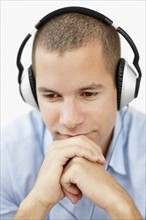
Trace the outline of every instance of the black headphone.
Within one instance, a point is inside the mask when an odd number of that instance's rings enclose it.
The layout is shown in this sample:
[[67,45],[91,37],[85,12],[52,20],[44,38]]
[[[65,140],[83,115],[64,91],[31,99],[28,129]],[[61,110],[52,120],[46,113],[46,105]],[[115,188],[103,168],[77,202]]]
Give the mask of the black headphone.
[[[139,54],[137,48],[135,44],[131,38],[122,28],[118,27],[119,28],[115,28],[117,32],[121,34],[126,40],[129,44],[134,54],[133,64],[136,70],[136,73],[134,70],[128,63],[125,59],[121,58],[120,59],[117,68],[116,76],[117,96],[117,106],[118,110],[125,106],[135,98],[138,96],[139,89],[140,85],[141,77],[142,76],[140,67],[138,61],[139,63]],[[38,108],[38,105],[36,93],[36,85],[34,76],[33,71],[31,65],[25,72],[23,66],[21,62],[21,58],[23,50],[27,42],[32,35],[33,34],[28,34],[23,41],[19,49],[17,56],[17,65],[19,72],[18,76],[19,90],[22,97],[24,101],[37,108]],[[35,26],[36,29],[38,29],[44,25],[45,23],[51,19],[55,18],[57,16],[67,13],[72,13],[70,12],[78,13],[90,16],[105,23],[105,24],[113,26],[113,21],[111,20],[107,17],[100,13],[90,9],[81,7],[65,7],[67,8],[62,8],[54,11],[48,14],[41,19]]]

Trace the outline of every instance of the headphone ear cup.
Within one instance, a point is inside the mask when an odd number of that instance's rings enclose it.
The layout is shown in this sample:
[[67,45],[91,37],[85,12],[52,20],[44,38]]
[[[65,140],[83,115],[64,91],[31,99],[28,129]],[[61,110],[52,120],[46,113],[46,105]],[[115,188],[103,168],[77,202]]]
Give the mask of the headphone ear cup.
[[33,71],[32,66],[32,65],[28,68],[28,72],[30,84],[32,92],[36,102],[39,103],[37,101],[36,88],[36,83]]
[[21,95],[24,101],[29,104],[36,108],[38,108],[38,105],[36,91],[36,85],[34,76],[32,68],[32,67],[31,65],[28,69],[28,71],[24,72],[23,76],[22,77],[21,83],[19,88],[20,92]]
[[122,58],[119,61],[117,69],[116,77],[117,91],[117,104],[118,110],[129,104],[135,97],[136,85],[137,79],[137,75],[133,68]]
[[116,74],[116,78],[117,92],[117,107],[119,111],[121,104],[121,94],[122,90],[123,76],[125,61],[122,57],[119,61],[117,68]]

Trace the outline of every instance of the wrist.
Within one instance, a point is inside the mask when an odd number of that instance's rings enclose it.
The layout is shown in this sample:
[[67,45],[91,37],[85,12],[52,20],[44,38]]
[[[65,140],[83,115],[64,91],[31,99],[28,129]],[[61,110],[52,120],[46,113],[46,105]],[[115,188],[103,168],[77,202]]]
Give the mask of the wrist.
[[51,204],[48,206],[47,207],[45,206],[38,200],[36,195],[32,192],[21,202],[21,203],[19,207],[18,213],[17,213],[15,218],[13,219],[22,219],[22,218],[27,220],[30,219],[34,219],[38,220],[41,219],[45,219],[45,218],[51,210],[54,205],[52,204]]
[[111,218],[112,219],[118,220],[118,219],[122,220],[121,219],[125,220],[130,219],[137,220],[141,220],[143,219],[141,215],[138,210],[133,201],[126,192],[126,196],[120,198],[119,200],[119,197],[116,201],[116,203],[113,203],[113,204],[109,210],[107,210],[107,211]]

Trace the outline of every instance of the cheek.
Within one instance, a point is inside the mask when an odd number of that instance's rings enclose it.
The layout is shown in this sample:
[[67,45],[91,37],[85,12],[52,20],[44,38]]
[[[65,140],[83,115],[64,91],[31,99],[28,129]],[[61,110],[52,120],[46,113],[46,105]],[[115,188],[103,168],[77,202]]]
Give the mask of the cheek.
[[55,109],[57,108],[51,107],[53,106],[48,104],[48,103],[45,104],[40,101],[39,104],[41,114],[44,122],[46,126],[49,130],[53,128],[59,119],[59,114],[57,110]]
[[96,108],[96,109],[92,115],[92,121],[95,126],[97,126],[98,130],[97,136],[98,144],[104,148],[106,146],[107,146],[110,140],[112,134],[116,119],[117,115],[117,105],[116,92],[110,95],[109,93],[107,96],[106,96],[99,102],[97,107]]
[[105,96],[104,94],[101,99],[99,99],[94,107],[94,111],[92,111],[92,121],[97,122],[100,127],[100,130],[103,134],[106,129],[108,133],[108,130],[111,131],[111,128],[112,130],[115,123],[117,112],[117,96],[116,89],[113,89],[113,91],[107,92]]

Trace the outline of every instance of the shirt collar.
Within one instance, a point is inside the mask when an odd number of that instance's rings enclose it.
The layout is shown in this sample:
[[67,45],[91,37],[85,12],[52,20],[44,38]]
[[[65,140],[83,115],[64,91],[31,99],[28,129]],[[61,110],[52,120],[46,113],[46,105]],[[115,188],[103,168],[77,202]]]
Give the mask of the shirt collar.
[[123,124],[125,116],[127,112],[128,111],[124,109],[124,110],[118,112],[117,117],[117,118],[114,130],[113,138],[111,143],[109,149],[106,159],[105,169],[109,170],[107,169],[110,167],[116,172],[122,175],[125,175],[126,173],[126,166],[124,152],[124,146],[125,142],[123,132]]
[[52,135],[51,134],[45,126],[44,132],[43,145],[43,150],[44,158],[46,154],[48,149],[49,144],[53,141]]

